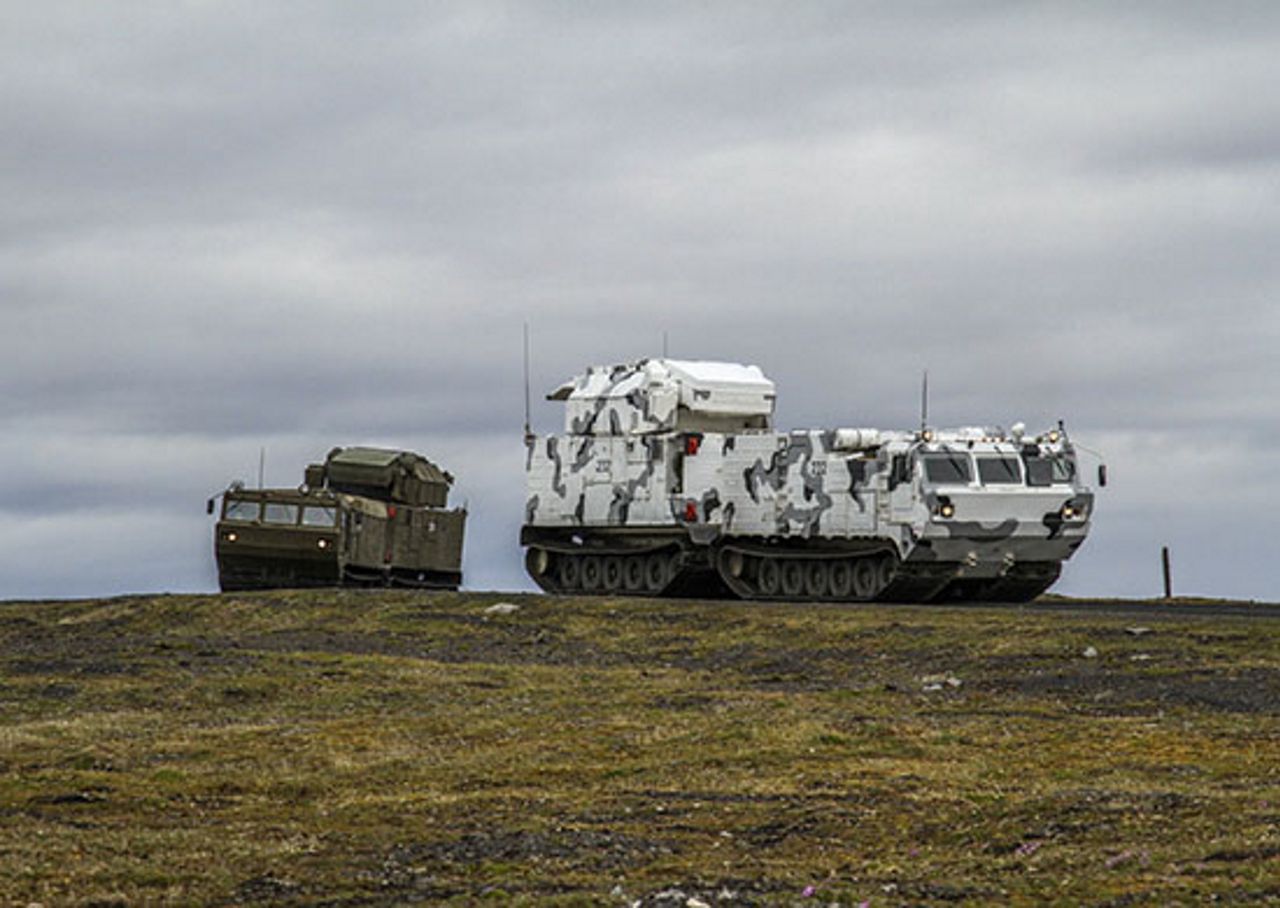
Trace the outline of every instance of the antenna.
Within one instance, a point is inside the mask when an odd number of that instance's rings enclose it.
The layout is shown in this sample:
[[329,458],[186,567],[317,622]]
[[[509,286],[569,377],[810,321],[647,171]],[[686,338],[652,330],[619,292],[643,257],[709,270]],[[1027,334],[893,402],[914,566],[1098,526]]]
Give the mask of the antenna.
[[524,440],[527,447],[532,447],[534,439],[531,427],[530,380],[529,326],[526,320],[523,326],[524,413]]
[[259,468],[258,475],[258,486],[259,490],[264,489],[265,457],[265,445],[260,448]]
[[668,351],[668,333],[665,329],[663,332],[663,358],[667,359],[669,354]]
[[926,368],[923,373],[921,404],[921,432],[925,431],[927,427],[928,413],[928,371]]

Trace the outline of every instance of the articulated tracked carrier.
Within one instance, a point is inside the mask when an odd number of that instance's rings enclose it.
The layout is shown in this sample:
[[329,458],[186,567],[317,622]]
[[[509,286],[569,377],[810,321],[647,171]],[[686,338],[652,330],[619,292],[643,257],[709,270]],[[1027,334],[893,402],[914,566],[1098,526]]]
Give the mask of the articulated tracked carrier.
[[[384,585],[456,589],[461,581],[461,559],[466,510],[447,508],[447,496],[454,477],[425,458],[410,452],[361,447],[335,448],[323,463],[307,466],[303,485],[297,488],[247,489],[236,483],[222,493],[222,511],[215,530],[215,553],[222,590],[351,585]],[[210,499],[207,510],[213,514],[215,500]]]
[[1061,426],[1032,436],[1017,424],[1008,432],[979,428],[908,431],[847,428],[778,432],[773,429],[775,385],[755,366],[656,359],[590,369],[548,395],[566,405],[564,434],[527,439],[527,504],[521,536],[529,575],[547,592],[662,596],[730,591],[745,598],[855,601],[1030,600],[1049,588],[1088,533],[1094,495],[1080,480],[1074,449]]

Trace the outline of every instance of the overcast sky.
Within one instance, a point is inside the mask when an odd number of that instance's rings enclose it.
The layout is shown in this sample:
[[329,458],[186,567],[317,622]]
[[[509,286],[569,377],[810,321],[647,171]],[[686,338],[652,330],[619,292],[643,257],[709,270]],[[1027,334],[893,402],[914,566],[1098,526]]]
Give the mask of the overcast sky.
[[[1046,426],[1063,417],[1075,440],[1105,455],[1112,482],[1100,495],[1092,536],[1066,568],[1058,592],[1149,596],[1160,592],[1159,546],[1171,545],[1177,592],[1278,599],[1280,337],[1280,3],[500,3],[0,2],[0,599],[216,589],[206,497],[237,478],[253,481],[265,446],[268,484],[297,485],[303,466],[337,444],[380,444],[418,449],[456,473],[472,514],[464,567],[469,588],[526,589],[516,535],[523,512],[521,322],[532,324],[534,388],[545,391],[587,365],[659,354],[667,331],[672,355],[758,363],[779,384],[779,426],[913,426],[921,369],[929,368],[933,423]],[[534,427],[558,431],[561,405],[538,401]]]

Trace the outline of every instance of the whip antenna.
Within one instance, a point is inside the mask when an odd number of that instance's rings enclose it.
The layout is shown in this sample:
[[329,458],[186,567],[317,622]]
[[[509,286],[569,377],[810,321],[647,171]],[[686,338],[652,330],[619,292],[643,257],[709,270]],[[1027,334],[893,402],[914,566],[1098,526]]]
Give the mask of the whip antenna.
[[524,416],[524,438],[526,446],[532,446],[534,439],[531,427],[530,379],[529,328],[527,321],[523,326]]
[[926,368],[923,373],[921,404],[921,431],[922,433],[927,429],[928,407],[928,371]]
[[663,356],[664,360],[668,358],[669,355],[668,350],[668,333],[665,329],[663,332]]

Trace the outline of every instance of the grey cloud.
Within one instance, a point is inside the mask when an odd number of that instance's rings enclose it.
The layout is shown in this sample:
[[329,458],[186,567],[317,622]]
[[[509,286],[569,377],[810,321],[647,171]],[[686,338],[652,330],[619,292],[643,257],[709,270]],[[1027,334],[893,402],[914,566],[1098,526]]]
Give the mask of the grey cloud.
[[[1142,451],[1120,441],[1114,471],[1127,484],[1101,497],[1096,539],[1067,567],[1064,590],[1137,591],[1125,564],[1141,562],[1155,526],[1175,534],[1190,572],[1202,527],[1221,534],[1223,514],[1167,517],[1159,490],[1178,473],[1149,468],[1231,438],[1253,453],[1222,468],[1253,475],[1276,431],[1280,200],[1274,83],[1280,51],[1280,11],[1270,3],[1136,7],[932,3],[880,5],[386,3],[363,10],[339,4],[9,5],[0,34],[0,420],[7,468],[0,492],[8,549],[0,557],[0,592],[63,594],[123,589],[206,588],[213,582],[203,497],[236,474],[250,478],[265,444],[273,481],[287,482],[335,443],[415,445],[454,471],[475,512],[466,568],[473,585],[523,585],[515,534],[522,512],[520,322],[533,325],[535,396],[588,364],[658,354],[666,330],[675,355],[758,362],[778,381],[783,425],[914,425],[921,369],[931,369],[934,414],[950,423],[1066,421],[1082,442],[1135,431],[1166,446]],[[1267,559],[1248,545],[1229,563],[1204,539],[1205,561],[1191,575],[1204,591],[1276,596]],[[52,538],[76,544],[85,562],[72,573],[42,551]],[[1266,504],[1232,503],[1244,525],[1268,518]],[[557,407],[537,402],[536,427],[559,429]],[[1191,483],[1212,502],[1212,478]]]

